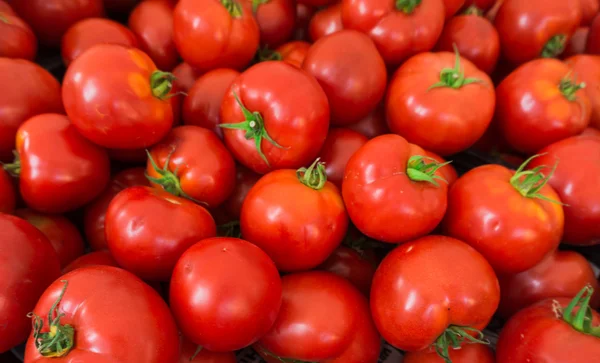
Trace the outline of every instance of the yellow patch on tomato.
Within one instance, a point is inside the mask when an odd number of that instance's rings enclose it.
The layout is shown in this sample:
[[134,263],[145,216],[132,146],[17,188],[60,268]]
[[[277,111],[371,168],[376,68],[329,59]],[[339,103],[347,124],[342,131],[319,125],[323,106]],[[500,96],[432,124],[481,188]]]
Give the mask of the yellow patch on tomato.
[[539,80],[534,83],[535,94],[540,101],[547,101],[561,96],[558,86],[550,82],[543,80]]
[[570,107],[568,102],[559,101],[557,102],[553,102],[547,105],[546,110],[547,113],[550,118],[561,120],[564,120],[568,118],[570,114]]
[[150,71],[150,68],[148,63],[143,54],[139,51],[135,49],[129,49],[128,52],[133,62],[140,68],[146,71]]
[[140,98],[145,98],[151,96],[150,82],[148,78],[143,75],[139,73],[129,73],[128,78],[128,83],[132,91]]

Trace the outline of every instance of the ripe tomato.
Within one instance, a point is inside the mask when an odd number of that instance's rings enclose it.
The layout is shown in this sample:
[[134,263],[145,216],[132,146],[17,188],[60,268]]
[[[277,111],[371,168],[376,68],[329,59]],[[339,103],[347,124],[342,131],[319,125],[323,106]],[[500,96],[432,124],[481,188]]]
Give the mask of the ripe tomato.
[[240,223],[243,237],[260,247],[270,256],[281,271],[299,271],[311,269],[322,263],[341,244],[348,227],[348,219],[340,193],[335,185],[327,181],[324,165],[317,160],[310,167],[297,170],[284,169],[271,172],[262,177],[251,189],[247,195],[242,207]]
[[331,254],[327,260],[318,267],[318,269],[331,272],[346,279],[363,294],[368,297],[370,293],[373,278],[377,265],[376,259],[372,251],[366,250],[360,251],[344,246],[340,246]]
[[518,68],[502,81],[496,90],[497,99],[496,120],[505,139],[514,149],[527,154],[533,154],[545,147],[555,142],[581,133],[589,124],[591,109],[589,98],[583,89],[584,85],[576,79],[571,68],[563,62],[552,59],[540,59],[526,63]]
[[239,220],[241,216],[241,212],[242,206],[250,189],[257,183],[261,176],[258,174],[242,166],[236,166],[236,181],[234,190],[230,196],[223,205],[224,209],[230,219],[235,220]]
[[257,64],[245,71],[234,81],[224,97],[220,112],[225,144],[239,162],[254,171],[262,174],[275,169],[300,167],[312,161],[318,154],[326,138],[329,125],[329,107],[326,95],[315,79],[305,72],[284,62],[270,61]]
[[306,56],[311,45],[310,43],[303,41],[292,41],[282,45],[276,49],[276,53],[280,55],[281,60],[297,67],[297,68],[301,68],[304,60]]
[[[449,358],[452,363],[496,363],[493,352],[486,344],[478,344],[466,343],[457,348],[453,348],[449,349]],[[433,349],[424,350],[415,352],[409,352],[404,355],[402,363],[445,363],[444,359]]]
[[31,324],[26,315],[34,306],[40,296],[49,284],[60,275],[60,263],[56,254],[47,238],[38,230],[26,221],[8,214],[0,213],[0,263],[0,272],[3,276],[0,280],[0,299],[2,303],[0,310],[0,354],[7,351],[25,340],[31,328]]
[[195,244],[182,255],[175,267],[170,285],[170,307],[184,335],[193,342],[211,351],[222,352],[237,350],[252,344],[265,334],[273,325],[280,309],[282,289],[279,274],[273,262],[262,250],[246,241],[234,238],[210,238]]
[[465,0],[443,0],[445,11],[445,16],[447,20],[453,17],[463,6],[465,4]]
[[30,60],[34,60],[37,53],[37,39],[30,26],[17,16],[4,12],[0,8],[0,34],[2,34],[2,38],[0,38],[0,57],[15,58],[20,58]]
[[518,65],[540,57],[547,58],[555,57],[561,54],[572,35],[580,24],[581,18],[581,6],[574,6],[573,2],[566,2],[562,0],[504,0],[498,11],[494,22],[499,35],[503,58],[510,62]]
[[587,127],[584,131],[580,136],[589,136],[593,137],[600,138],[600,130],[598,129]]
[[312,17],[316,13],[316,8],[312,6],[306,5],[300,2],[297,2],[296,7],[296,21],[294,33],[293,38],[295,40],[309,40],[309,36],[308,31],[309,24]]
[[586,53],[586,49],[589,32],[589,27],[579,27],[574,33],[569,42],[566,46],[565,50],[562,55],[565,57],[570,57],[575,55],[580,54]]
[[294,32],[296,17],[296,3],[292,0],[243,0],[251,3],[255,18],[259,28],[261,44],[272,48],[276,48],[289,40]]
[[343,27],[341,15],[342,11],[342,5],[341,2],[332,5],[319,11],[311,18],[308,29],[310,37],[313,42],[325,36],[342,30]]
[[68,265],[64,267],[62,273],[65,274],[78,268],[90,266],[102,265],[118,267],[117,263],[112,256],[109,251],[105,250],[100,251],[96,251],[83,255],[76,259]]
[[397,66],[413,55],[431,50],[435,45],[442,31],[444,23],[445,11],[443,0],[400,0],[396,1],[386,0],[371,1],[367,0],[342,0],[342,21],[344,28],[358,30],[367,34],[374,42],[385,62],[389,66]]
[[179,64],[179,56],[173,40],[173,14],[174,6],[170,0],[151,0],[141,2],[131,13],[129,17],[128,26],[137,36],[141,44],[141,49],[149,55],[159,69],[169,71]]
[[16,15],[12,8],[6,1],[2,0],[0,0],[0,12],[9,15]]
[[63,82],[63,99],[66,111],[74,125],[85,137],[102,146],[110,148],[135,149],[148,147],[163,138],[169,130],[173,122],[173,110],[167,98],[172,86],[173,75],[157,70],[151,59],[140,50],[112,44],[104,44],[95,46],[84,53],[74,61],[68,69]]
[[10,91],[0,92],[0,161],[6,162],[12,159],[15,146],[15,137],[17,130],[22,123],[33,116],[44,113],[64,113],[61,96],[61,87],[57,80],[46,70],[34,63],[24,60],[16,60],[4,58],[0,58],[0,84],[11,85]]
[[600,56],[584,55],[578,55],[580,56],[569,57],[565,62],[576,76],[578,80],[585,84],[583,90],[590,102],[591,107],[590,124],[589,126],[600,129]]
[[16,206],[16,201],[17,197],[15,193],[15,187],[12,179],[8,173],[2,168],[0,168],[0,213],[5,213],[9,214],[13,212]]
[[109,160],[105,150],[92,143],[79,134],[66,116],[55,114],[43,114],[31,118],[20,126],[16,136],[16,149],[18,153],[18,157],[13,164],[5,164],[4,168],[20,176],[19,184],[21,195],[29,207],[38,211],[48,213],[61,213],[79,208],[94,199],[102,191],[109,181],[110,173]]
[[209,212],[199,205],[161,190],[142,186],[134,186],[123,190],[113,198],[106,213],[105,227],[107,244],[111,253],[119,265],[146,280],[155,281],[168,281],[177,261],[186,249],[201,239],[216,236],[216,226]]
[[374,138],[374,137],[389,133],[389,129],[385,117],[384,105],[382,101],[369,115],[368,115],[361,120],[356,123],[346,126],[350,129],[358,132],[370,139]]
[[181,354],[178,363],[235,363],[237,362],[235,354],[232,352],[218,353],[209,351],[203,348],[196,354],[196,351],[199,347],[183,337],[181,348]]
[[272,357],[277,357],[275,361],[292,361],[325,361],[333,363],[374,363],[378,360],[381,344],[381,340],[370,315],[367,299],[346,280],[332,273],[320,271],[312,271],[287,275],[282,278],[283,295],[281,309],[273,328],[257,343],[256,349],[259,353]]
[[582,15],[581,20],[581,24],[582,26],[591,24],[595,16],[599,13],[600,9],[600,0],[580,0],[581,11]]
[[[177,328],[167,305],[153,289],[132,274],[124,270],[109,266],[88,266],[70,272],[54,282],[43,294],[32,313],[34,328],[26,344],[25,355],[25,363],[49,363],[59,359],[65,361],[79,361],[89,363],[120,362],[137,362],[154,363],[177,362],[179,358],[179,338]],[[123,341],[127,341],[127,349],[123,349]],[[45,344],[45,349],[40,349],[41,344]],[[51,323],[46,317],[52,318]],[[52,334],[48,330],[57,332]]]
[[72,25],[81,20],[88,18],[99,17],[103,17],[104,13],[103,0],[80,0],[76,1],[68,0],[12,0],[11,5],[20,17],[28,24],[32,27],[42,45],[49,47],[59,47],[62,37]]
[[[435,180],[444,180],[439,170],[443,165],[431,160],[419,146],[411,144],[398,135],[383,135],[370,140],[353,154],[345,169],[342,191],[344,201],[353,224],[364,234],[377,240],[392,243],[405,242],[429,233],[437,226],[442,219],[446,210],[447,196],[447,186],[445,181],[439,183]],[[396,222],[403,220],[402,225]]]
[[342,182],[344,176],[344,172],[349,159],[356,151],[368,141],[367,137],[355,131],[345,128],[332,128],[329,133],[320,154],[321,161],[325,164],[325,170],[327,175],[327,179],[334,184],[341,190]]
[[586,44],[586,53],[593,54],[600,54],[600,16],[596,16],[590,26],[588,37]]
[[173,74],[175,77],[174,84],[179,90],[187,93],[192,87],[196,81],[204,73],[183,62],[173,69]]
[[[208,0],[204,1],[188,0],[180,0],[175,8],[174,15],[174,41],[179,52],[184,60],[192,66],[205,71],[219,67],[236,69],[241,70],[251,61],[259,45],[259,28],[252,13],[252,8],[250,2],[246,0]],[[202,43],[202,47],[197,46]]]
[[527,270],[539,263],[546,255],[557,248],[563,232],[564,216],[559,196],[547,182],[546,169],[537,169],[533,173],[523,170],[532,159],[528,159],[516,172],[499,165],[484,165],[471,170],[459,178],[450,189],[448,195],[448,208],[444,222],[444,229],[446,234],[466,242],[485,256],[497,272],[513,274]]
[[[354,30],[345,30],[330,35],[319,40],[312,45],[303,63],[302,68],[315,77],[325,92],[329,101],[331,116],[332,125],[348,125],[359,121],[373,111],[384,96],[387,80],[387,73],[385,64],[373,43],[366,35]],[[363,70],[369,68],[369,73]]]
[[232,69],[224,68],[219,68],[208,72],[201,76],[188,91],[183,103],[182,117],[185,124],[199,126],[213,131],[219,138],[223,139],[223,133],[220,126],[220,110],[223,99],[231,84],[240,73]]
[[390,82],[385,103],[387,119],[391,131],[404,137],[410,142],[443,156],[449,155],[465,150],[476,142],[484,133],[491,121],[494,114],[495,98],[494,87],[490,78],[472,63],[456,54],[442,52],[438,53],[423,53],[409,59],[398,69]]

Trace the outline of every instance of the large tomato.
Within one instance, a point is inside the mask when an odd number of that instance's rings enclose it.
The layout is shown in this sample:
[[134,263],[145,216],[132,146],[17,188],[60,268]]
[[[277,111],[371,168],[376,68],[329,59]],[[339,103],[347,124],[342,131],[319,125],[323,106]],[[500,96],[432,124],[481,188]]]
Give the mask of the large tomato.
[[600,56],[588,55],[579,55],[568,58],[565,62],[576,76],[578,80],[585,84],[583,91],[587,96],[590,102],[591,107],[590,124],[589,126],[600,129]]
[[[456,348],[449,349],[449,360],[453,363],[496,363],[493,352],[486,344],[472,344],[468,342]],[[426,350],[406,353],[403,358],[402,363],[445,363],[446,361],[433,349],[428,349]]]
[[494,115],[495,99],[494,87],[491,80],[487,75],[457,53],[442,52],[438,53],[423,53],[411,58],[400,67],[390,82],[385,104],[388,124],[391,131],[404,137],[410,142],[443,156],[463,151],[472,145],[484,134]]
[[399,135],[382,135],[369,141],[353,154],[346,166],[342,188],[343,198],[352,222],[362,233],[374,239],[390,243],[401,243],[427,234],[433,230],[442,219],[446,210],[447,198],[447,186],[439,170],[443,165],[426,156],[426,152],[417,145],[410,144]]
[[[64,275],[49,286],[38,302],[32,314],[34,328],[26,344],[25,363],[77,362],[96,363],[121,362],[133,362],[156,363],[177,362],[179,358],[179,338],[177,328],[167,305],[151,287],[127,271],[111,266],[90,266],[77,269]],[[127,349],[123,349],[123,342],[127,342]]]
[[282,289],[279,274],[273,262],[262,250],[248,242],[234,238],[211,238],[196,243],[183,254],[175,267],[170,285],[170,305],[174,315],[184,335],[193,342],[211,351],[224,352],[240,349],[252,344],[271,329],[280,309]]
[[270,170],[285,168],[297,168],[309,163],[317,156],[326,138],[329,125],[329,107],[326,95],[318,83],[311,75],[285,62],[267,61],[253,66],[236,78],[224,97],[221,109],[221,125],[224,129],[224,140],[226,145],[239,162],[258,173],[264,174]]
[[78,268],[89,266],[103,265],[110,266],[118,267],[119,266],[112,256],[109,251],[105,250],[100,251],[96,251],[83,255],[76,259],[67,266],[63,268],[63,275]]
[[296,19],[296,2],[293,0],[239,0],[242,1],[247,1],[252,4],[254,15],[259,28],[261,44],[273,49],[281,45],[290,39],[294,31]]
[[356,250],[350,247],[340,246],[331,254],[325,262],[318,267],[318,269],[331,272],[346,279],[367,297],[369,296],[373,278],[377,265],[377,261],[375,256],[371,250]]
[[[180,360],[176,363],[236,363],[237,361],[234,352],[225,352],[221,353],[213,352],[207,350],[194,344],[187,339],[183,338],[181,348],[181,353]],[[199,348],[200,348],[200,352],[196,353]]]
[[344,172],[349,159],[356,151],[368,141],[368,138],[358,132],[345,128],[332,128],[329,133],[320,154],[321,161],[325,164],[325,170],[329,181],[333,183],[341,190],[342,182],[344,176]]
[[0,213],[12,213],[16,207],[17,197],[15,193],[15,187],[12,179],[8,173],[2,168],[0,168]]
[[0,39],[0,57],[15,58],[21,58],[33,61],[37,53],[37,39],[30,26],[17,16],[4,12],[0,8],[0,33],[2,36]]
[[311,18],[308,29],[310,38],[313,42],[325,36],[342,30],[343,29],[342,18],[341,19],[342,6],[341,2],[339,2],[319,11]]
[[134,186],[123,190],[113,198],[106,213],[105,227],[107,244],[113,256],[119,265],[146,280],[155,281],[168,281],[177,261],[184,251],[196,242],[204,238],[216,236],[216,226],[213,219],[207,210],[192,202],[158,189],[140,186]]
[[344,28],[357,30],[369,35],[374,42],[384,60],[388,66],[398,66],[406,59],[416,54],[429,51],[434,47],[442,31],[445,15],[444,0],[422,0],[418,1],[412,0],[342,0],[342,21]]
[[0,212],[0,272],[2,276],[0,280],[0,330],[0,353],[7,351],[25,340],[31,329],[31,324],[25,315],[31,311],[40,296],[49,284],[60,275],[60,262],[50,243],[42,233],[26,221]]

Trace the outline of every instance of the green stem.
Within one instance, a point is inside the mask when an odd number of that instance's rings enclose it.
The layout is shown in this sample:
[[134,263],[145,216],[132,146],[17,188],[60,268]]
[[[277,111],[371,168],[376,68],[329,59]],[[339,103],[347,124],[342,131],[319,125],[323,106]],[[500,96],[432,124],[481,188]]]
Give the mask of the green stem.
[[[462,326],[451,325],[437,338],[434,344],[433,344],[438,355],[447,363],[452,363],[452,362],[449,356],[449,348],[459,349],[464,342],[465,342],[489,345],[491,343],[485,339],[482,332],[474,328]],[[473,337],[469,332],[475,332],[477,337]]]
[[559,34],[552,37],[545,45],[541,53],[541,58],[554,58],[561,54],[565,49],[567,37],[563,34]]
[[469,78],[465,78],[465,74],[461,68],[460,59],[460,54],[456,45],[457,44],[452,44],[455,52],[455,63],[454,68],[445,68],[441,70],[440,75],[440,81],[430,86],[427,91],[437,88],[448,87],[454,89],[458,89],[466,85],[474,83],[483,83],[483,81],[479,79],[471,77]]
[[[436,180],[447,182],[444,178],[435,173],[442,167],[451,163],[451,161],[440,163],[433,158],[417,155],[410,157],[407,163],[407,168],[406,173],[411,180],[419,182],[428,182],[439,188],[439,185]],[[426,159],[431,162],[426,163]]]
[[421,4],[422,0],[396,0],[396,9],[406,14],[410,14],[413,13],[416,8]]
[[252,7],[253,13],[256,13],[260,5],[268,3],[271,0],[252,0]]
[[298,169],[296,173],[298,178],[301,183],[313,189],[318,190],[322,189],[325,185],[327,180],[324,163],[323,162],[319,162],[320,158],[318,158],[307,168],[302,168]]
[[592,326],[593,315],[592,310],[589,304],[595,290],[590,285],[586,285],[571,301],[567,307],[562,312],[562,319],[570,325],[576,330],[585,334],[600,338],[600,326]]
[[572,102],[576,100],[576,95],[577,91],[585,88],[585,82],[577,83],[577,82],[575,77],[571,77],[569,74],[560,81],[559,85],[559,89],[563,96],[568,100]]
[[15,177],[19,177],[20,176],[21,168],[20,156],[16,150],[13,150],[14,159],[13,163],[6,163],[2,165],[3,169],[8,172],[11,176]]
[[169,94],[172,89],[175,77],[172,73],[159,71],[154,71],[150,77],[150,85],[152,92],[153,96],[161,100],[165,100],[169,98]]
[[222,5],[224,6],[233,18],[238,18],[242,16],[243,11],[241,5],[235,0],[221,0]]
[[475,5],[470,5],[463,13],[463,15],[468,15],[483,16],[484,14],[483,10],[482,10],[478,7]]
[[234,221],[219,225],[217,228],[219,236],[226,237],[241,238],[241,234],[240,223],[238,220]]
[[269,48],[268,46],[265,46],[258,49],[256,54],[255,55],[254,59],[255,63],[266,61],[280,61],[283,59],[282,55],[278,52]]
[[556,162],[547,176],[542,171],[549,167],[542,165],[530,170],[523,170],[533,159],[546,154],[538,154],[529,158],[522,164],[520,166],[510,180],[510,184],[524,197],[531,198],[535,198],[554,203],[564,205],[563,203],[549,198],[540,193],[540,190],[546,185],[553,175],[558,165],[558,161]]

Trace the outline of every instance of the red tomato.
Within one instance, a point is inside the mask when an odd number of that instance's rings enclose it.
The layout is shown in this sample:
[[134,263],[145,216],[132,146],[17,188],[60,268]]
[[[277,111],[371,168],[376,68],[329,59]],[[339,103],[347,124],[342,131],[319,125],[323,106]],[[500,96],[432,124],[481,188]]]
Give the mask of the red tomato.
[[83,254],[84,250],[84,243],[80,233],[75,225],[66,218],[59,215],[46,215],[27,209],[20,209],[15,212],[15,215],[26,220],[42,232],[47,237],[58,256],[61,267],[64,267]]
[[[236,69],[241,70],[251,61],[259,45],[259,28],[252,13],[252,8],[250,2],[245,0],[208,0],[204,1],[188,0],[180,0],[177,5],[174,12],[174,41],[179,52],[185,61],[194,67],[205,71],[219,67]],[[201,48],[197,44],[202,44]]]
[[582,17],[581,18],[581,25],[587,25],[591,24],[594,18],[599,13],[600,9],[600,0],[579,0],[581,8]]
[[176,263],[185,250],[199,240],[216,235],[216,226],[209,212],[201,206],[185,199],[176,197],[164,191],[141,186],[134,186],[123,190],[113,198],[106,213],[105,227],[107,244],[114,258],[121,266],[146,280],[155,281],[168,281]]
[[306,56],[311,45],[310,43],[303,41],[292,41],[282,45],[275,50],[280,56],[281,60],[288,63],[300,68],[302,67],[302,64]]
[[99,17],[103,17],[104,13],[103,0],[80,0],[76,1],[70,0],[12,0],[11,4],[13,8],[24,21],[32,27],[38,38],[41,44],[50,47],[59,47],[62,37],[72,25],[81,20],[88,18]]
[[370,299],[371,309],[376,326],[384,339],[397,348],[411,352],[425,349],[434,345],[446,359],[452,341],[468,341],[464,334],[471,335],[485,327],[498,307],[500,291],[498,281],[492,268],[483,256],[468,245],[454,238],[430,235],[399,246],[386,256],[375,273]]
[[372,254],[368,254],[368,250],[359,252],[351,247],[340,246],[333,252],[325,262],[318,267],[318,269],[331,272],[346,279],[367,297],[369,296],[373,278],[377,265],[375,258]]
[[564,216],[559,196],[547,182],[546,169],[536,170],[533,174],[522,169],[532,160],[528,159],[516,172],[499,165],[484,165],[471,170],[459,178],[450,189],[448,195],[448,208],[444,222],[444,229],[446,234],[466,242],[485,256],[497,272],[513,274],[527,270],[539,263],[546,255],[557,248],[563,232]]
[[9,214],[13,212],[16,206],[16,201],[17,197],[15,193],[15,187],[12,179],[8,173],[2,168],[0,168],[0,213],[7,213]]
[[296,2],[293,0],[245,0],[252,4],[254,15],[259,28],[261,44],[265,45],[271,48],[275,48],[290,40],[294,31],[296,16]]
[[12,8],[6,1],[0,0],[0,12],[5,14],[12,15],[16,15]]
[[572,70],[567,64],[553,59],[540,59],[526,63],[518,68],[502,81],[496,90],[497,99],[496,120],[506,141],[516,150],[530,155],[555,142],[581,133],[589,125],[591,110],[590,101],[584,90],[585,85],[579,82]]
[[588,286],[572,300],[565,298],[548,299],[522,310],[510,319],[501,332],[496,349],[496,359],[498,363],[534,363],[549,362],[572,363],[589,362],[591,357],[600,357],[600,337],[598,333],[599,314],[588,306],[589,299],[594,290]]
[[575,32],[567,45],[563,54],[564,57],[568,57],[580,54],[586,53],[586,47],[589,33],[590,29],[589,27],[579,27]]
[[473,145],[484,133],[494,116],[495,100],[494,86],[490,78],[472,63],[456,54],[441,52],[439,53],[423,53],[411,58],[400,67],[390,82],[385,103],[387,119],[391,131],[404,137],[410,142],[443,156],[450,155],[464,150]]
[[[600,129],[600,56],[583,55],[568,58],[565,62],[572,73],[575,74],[578,80],[585,84],[583,91],[587,96],[591,105],[590,126]],[[580,98],[578,102],[584,102]]]
[[495,18],[495,26],[498,32],[503,56],[509,62],[515,64],[521,64],[537,58],[552,58],[561,54],[572,35],[579,26],[581,19],[581,6],[574,6],[573,2],[560,0],[504,0]]
[[364,118],[356,123],[346,126],[350,129],[358,132],[370,139],[374,138],[374,137],[389,133],[389,129],[385,117],[384,105],[382,101],[370,114]]
[[[34,330],[26,343],[25,356],[25,363],[50,363],[59,360],[92,363],[117,362],[135,362],[154,363],[177,362],[179,358],[179,338],[177,328],[167,305],[152,288],[130,273],[121,269],[109,266],[88,266],[70,272],[54,282],[44,293],[38,302],[33,312]],[[37,345],[52,342],[41,352]],[[127,341],[127,349],[123,349],[123,341]],[[56,335],[49,334],[47,330],[56,331]],[[53,321],[49,322],[47,316],[52,317]]]
[[182,343],[180,359],[179,359],[178,363],[235,363],[237,362],[235,354],[232,352],[218,353],[209,351],[203,348],[196,354],[196,350],[199,348],[188,340],[184,338]]
[[316,13],[316,8],[311,6],[306,5],[298,2],[296,6],[296,21],[293,39],[298,40],[309,40],[309,36],[308,31],[309,24],[312,17]]
[[586,128],[582,134],[579,136],[589,136],[593,137],[600,138],[600,131],[599,129],[591,128]]
[[593,54],[600,54],[600,16],[596,16],[590,26],[590,29],[586,45],[586,53]]
[[351,156],[362,146],[368,141],[367,137],[355,131],[344,128],[332,128],[329,133],[320,154],[321,161],[325,164],[325,170],[327,175],[327,179],[334,184],[341,190],[342,181],[344,176],[344,171]]
[[[364,234],[377,240],[392,243],[405,242],[429,233],[437,226],[442,219],[446,210],[447,196],[447,184],[443,181],[439,183],[435,180],[442,180],[442,175],[439,169],[443,165],[431,160],[419,146],[411,144],[398,135],[383,135],[370,140],[353,154],[346,166],[342,188],[343,198],[353,224]],[[399,224],[400,219],[403,223]]]
[[316,41],[324,36],[343,30],[342,17],[341,19],[342,6],[341,2],[332,5],[317,12],[311,19],[309,25],[309,34],[312,41]]
[[66,111],[75,126],[85,137],[102,146],[110,148],[135,149],[148,147],[163,138],[169,130],[173,122],[173,110],[167,98],[172,86],[173,75],[157,70],[153,62],[146,54],[139,50],[118,45],[102,44],[93,47],[76,59],[68,69],[63,82],[63,98]]
[[27,23],[17,16],[4,12],[0,8],[0,34],[2,34],[2,38],[0,38],[0,57],[15,58],[20,58],[30,60],[34,60],[37,53],[37,38]]
[[170,286],[170,303],[172,311],[184,335],[196,344],[216,352],[225,352],[240,349],[254,343],[272,327],[280,309],[282,289],[279,275],[273,261],[259,248],[243,240],[232,238],[211,238],[196,243],[183,254],[175,267]]
[[33,116],[44,113],[64,113],[61,96],[61,87],[57,80],[46,70],[34,63],[24,60],[14,60],[0,57],[0,84],[11,85],[10,91],[0,92],[0,161],[6,162],[12,159],[15,146],[15,137],[17,130],[22,123]]
[[173,14],[174,6],[170,0],[150,0],[141,2],[131,13],[129,17],[128,26],[137,36],[141,44],[141,49],[149,55],[159,69],[169,71],[179,64],[179,56],[173,40]]
[[462,8],[465,3],[465,0],[443,0],[445,11],[446,20],[451,18]]
[[[439,170],[442,176],[446,181],[449,189],[453,183],[458,179],[458,174],[455,168],[451,164],[447,164],[447,165]],[[427,157],[434,159],[437,163],[443,164],[447,162],[444,158],[432,152],[425,151]]]
[[244,72],[234,81],[224,97],[220,112],[225,144],[239,162],[256,172],[262,174],[275,169],[300,167],[312,161],[318,154],[325,140],[329,125],[329,109],[327,96],[314,78],[302,70],[283,62],[270,61],[256,64]]
[[[333,125],[348,125],[359,121],[373,111],[384,96],[387,80],[387,73],[385,64],[373,43],[367,36],[359,32],[351,30],[345,30],[330,35],[319,40],[311,46],[301,67],[316,78],[328,97],[331,115],[331,121]],[[347,44],[352,44],[351,48]]]
[[247,195],[242,207],[240,223],[243,237],[261,248],[270,256],[281,271],[299,271],[311,269],[322,263],[341,244],[348,227],[348,219],[340,193],[335,185],[327,181],[324,165],[317,160],[308,168],[302,168],[298,170],[284,169],[271,172],[262,177],[252,188]]
[[369,35],[374,42],[384,60],[388,66],[397,66],[413,55],[431,50],[435,45],[442,31],[444,23],[445,11],[443,0],[424,0],[420,1],[408,0],[342,0],[342,21],[344,28],[358,30]]
[[256,350],[264,355],[276,358],[276,362],[286,359],[285,361],[324,361],[334,363],[377,363],[381,345],[381,340],[371,318],[366,298],[346,280],[329,272],[312,271],[287,275],[282,278],[283,295],[281,309],[273,328],[259,341]]
[[104,6],[107,12],[112,13],[121,14],[125,14],[130,12],[135,6],[139,0],[104,0]]
[[491,8],[498,2],[504,1],[502,0],[466,0],[464,3],[464,8],[467,8],[474,5],[475,6],[485,12]]
[[231,84],[240,73],[232,69],[220,68],[208,72],[201,76],[187,92],[187,95],[184,100],[182,115],[184,124],[199,126],[213,131],[219,138],[223,139],[223,133],[220,126],[220,110],[222,101]]
[[250,189],[257,183],[261,176],[242,166],[236,166],[236,181],[234,190],[223,206],[228,216],[234,220],[239,220],[241,216],[241,212],[242,206]]
[[78,268],[82,268],[83,267],[101,265],[118,267],[117,263],[112,256],[109,251],[104,250],[102,251],[97,251],[86,254],[81,256],[63,268],[63,275]]
[[[487,346],[483,344],[473,344],[468,342],[457,348],[453,348],[449,349],[449,357],[452,363],[496,363],[493,351]],[[402,363],[445,363],[444,359],[433,349],[424,350],[415,352],[409,352],[404,355]]]
[[187,93],[192,87],[200,76],[204,73],[198,70],[197,70],[188,64],[184,62],[173,69],[173,75],[175,76],[174,85],[180,90]]
[[106,151],[81,136],[66,116],[55,114],[43,114],[32,118],[20,126],[16,136],[16,149],[18,153],[18,158],[14,164],[5,164],[4,168],[18,173],[20,177],[19,185],[21,195],[29,207],[38,211],[48,213],[62,213],[76,209],[86,204],[98,196],[107,184],[110,176],[109,161]]
[[24,341],[31,330],[31,324],[26,315],[34,306],[40,296],[49,284],[60,275],[60,263],[56,254],[47,238],[38,230],[26,221],[0,212],[0,264],[0,272],[3,276],[0,280],[0,299],[2,303],[0,310],[0,353],[5,352]]

